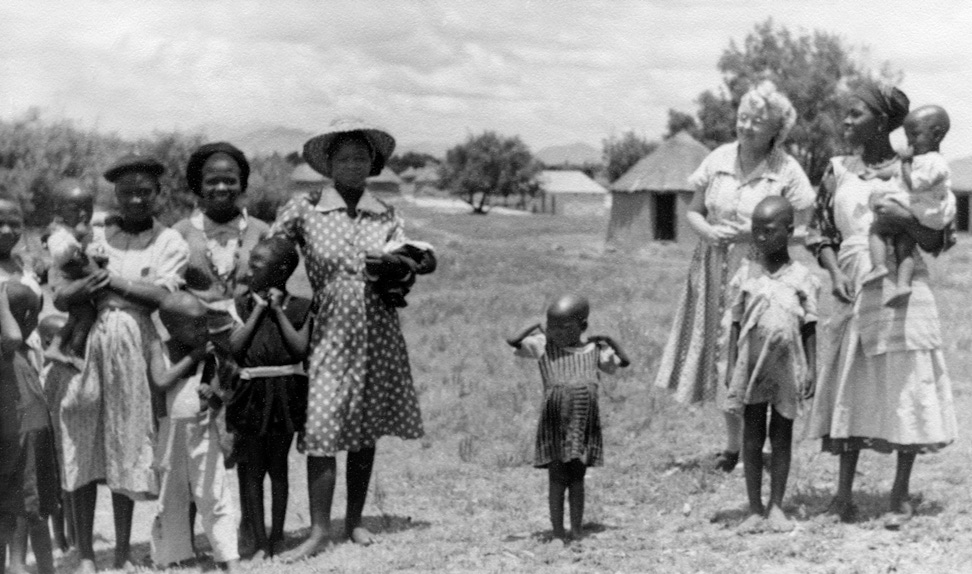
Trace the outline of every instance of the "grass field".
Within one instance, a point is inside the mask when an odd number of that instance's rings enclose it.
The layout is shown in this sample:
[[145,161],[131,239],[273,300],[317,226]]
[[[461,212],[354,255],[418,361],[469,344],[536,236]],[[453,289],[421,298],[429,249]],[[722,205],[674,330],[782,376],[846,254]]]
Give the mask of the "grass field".
[[[972,519],[969,435],[939,454],[920,457],[912,480],[919,515],[899,532],[885,531],[882,518],[894,468],[893,458],[868,452],[862,455],[857,484],[862,521],[846,526],[823,514],[834,488],[837,458],[820,453],[816,440],[798,443],[786,502],[799,527],[789,534],[738,535],[734,528],[744,516],[745,496],[741,467],[731,474],[716,474],[690,463],[694,458],[721,447],[721,416],[713,407],[683,408],[650,386],[686,271],[691,245],[650,245],[636,257],[602,250],[606,222],[546,217],[478,216],[429,212],[406,204],[401,207],[414,237],[436,243],[441,258],[438,273],[421,278],[401,315],[428,436],[413,442],[382,440],[366,513],[366,524],[381,534],[381,542],[367,549],[344,543],[306,563],[286,567],[288,572],[793,572],[972,572]],[[585,294],[592,300],[591,332],[615,335],[633,357],[632,367],[605,381],[601,390],[607,464],[588,473],[587,520],[591,536],[567,547],[547,542],[546,473],[530,468],[541,382],[534,362],[515,360],[502,338],[527,321],[540,317],[546,297],[567,290]],[[972,240],[966,239],[932,265],[959,414],[969,413],[972,333]],[[292,454],[291,501],[287,525],[294,543],[308,523],[303,457]],[[113,534],[107,492],[100,496],[97,530],[100,565],[108,567]],[[153,506],[137,504],[135,553],[145,557]],[[333,532],[342,531],[343,483],[335,501]],[[254,573],[279,571],[280,564],[248,565]],[[69,555],[60,566],[65,571],[75,564]],[[800,259],[812,264],[802,249],[793,249]],[[822,301],[825,315],[831,305],[828,295]]]

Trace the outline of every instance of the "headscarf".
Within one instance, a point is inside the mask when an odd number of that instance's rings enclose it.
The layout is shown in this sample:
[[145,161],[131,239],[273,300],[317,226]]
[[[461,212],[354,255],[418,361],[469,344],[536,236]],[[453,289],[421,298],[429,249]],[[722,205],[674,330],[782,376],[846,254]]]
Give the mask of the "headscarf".
[[888,132],[892,132],[903,125],[904,120],[908,113],[910,102],[908,97],[899,88],[874,82],[867,82],[857,89],[854,95],[865,103],[872,111],[887,118]]
[[226,154],[235,161],[240,171],[240,178],[241,192],[246,192],[250,167],[244,153],[238,148],[227,142],[205,143],[190,155],[186,169],[186,175],[187,183],[191,191],[198,196],[201,196],[202,178],[202,170],[207,160],[213,155],[220,153]]

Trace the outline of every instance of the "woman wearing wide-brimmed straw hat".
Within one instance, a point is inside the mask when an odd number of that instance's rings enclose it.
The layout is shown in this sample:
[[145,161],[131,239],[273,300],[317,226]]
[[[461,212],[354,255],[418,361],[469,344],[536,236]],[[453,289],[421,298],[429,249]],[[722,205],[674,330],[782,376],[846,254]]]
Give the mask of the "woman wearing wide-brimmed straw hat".
[[297,559],[322,551],[328,539],[330,508],[336,480],[336,452],[347,451],[347,508],[344,537],[360,544],[369,544],[374,536],[362,526],[361,520],[378,438],[389,435],[411,440],[423,436],[422,421],[397,312],[382,290],[388,286],[408,287],[435,260],[427,250],[418,261],[387,251],[388,245],[404,243],[404,224],[393,208],[366,191],[366,178],[380,173],[395,146],[395,139],[385,131],[355,119],[340,119],[304,145],[304,157],[311,167],[334,180],[334,187],[325,190],[315,205],[303,196],[294,198],[284,206],[271,230],[300,244],[313,289],[316,313],[309,366],[309,388],[307,422],[299,446],[308,456],[307,468],[312,528],[308,539],[284,558]]

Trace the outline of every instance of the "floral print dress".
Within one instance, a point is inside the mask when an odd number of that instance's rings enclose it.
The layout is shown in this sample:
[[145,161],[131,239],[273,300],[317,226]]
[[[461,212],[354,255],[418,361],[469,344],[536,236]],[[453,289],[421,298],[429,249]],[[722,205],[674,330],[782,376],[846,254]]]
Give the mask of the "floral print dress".
[[365,276],[365,255],[380,253],[389,241],[404,241],[403,222],[390,207],[367,192],[359,200],[356,216],[350,217],[344,201],[334,189],[326,190],[316,206],[303,197],[294,198],[284,206],[270,232],[282,235],[300,245],[314,294],[315,320],[309,364],[309,393],[305,431],[299,447],[310,456],[332,456],[341,450],[353,451],[374,447],[378,438],[389,435],[407,439],[420,438],[423,434],[420,411],[396,309],[386,304]]

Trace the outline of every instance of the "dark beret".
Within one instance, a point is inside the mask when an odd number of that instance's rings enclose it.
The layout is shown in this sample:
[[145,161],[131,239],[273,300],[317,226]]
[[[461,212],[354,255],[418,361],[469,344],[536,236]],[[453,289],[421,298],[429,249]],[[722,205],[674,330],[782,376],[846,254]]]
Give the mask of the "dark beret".
[[218,153],[223,153],[231,157],[237,164],[240,170],[241,191],[246,192],[250,167],[244,153],[238,148],[227,142],[216,142],[204,144],[191,154],[186,167],[186,177],[188,186],[194,194],[200,195],[202,182],[202,169],[208,159]]
[[155,177],[159,177],[165,172],[165,168],[163,164],[153,157],[134,154],[129,154],[116,161],[103,175],[106,180],[113,183],[124,174],[130,172],[138,172],[147,173]]

